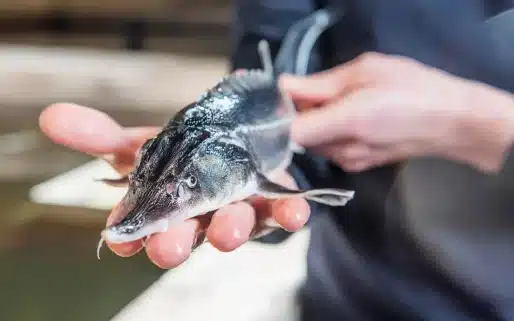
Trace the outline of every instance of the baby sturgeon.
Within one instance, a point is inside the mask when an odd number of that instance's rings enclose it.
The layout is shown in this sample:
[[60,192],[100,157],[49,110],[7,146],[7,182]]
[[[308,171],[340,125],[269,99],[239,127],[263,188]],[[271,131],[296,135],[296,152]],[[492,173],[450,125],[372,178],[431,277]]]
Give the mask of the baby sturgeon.
[[166,231],[169,224],[182,221],[220,208],[230,203],[256,195],[271,199],[299,196],[309,200],[332,206],[344,206],[354,195],[353,191],[334,189],[293,190],[272,182],[269,178],[273,173],[287,168],[296,149],[290,138],[290,126],[296,112],[292,101],[278,89],[277,76],[285,72],[303,74],[312,47],[320,34],[335,21],[337,13],[321,9],[295,25],[288,33],[273,66],[267,42],[260,41],[258,48],[263,66],[263,70],[251,70],[234,73],[224,78],[195,102],[187,106],[174,116],[160,133],[145,143],[139,151],[134,169],[126,178],[104,180],[110,185],[128,184],[128,190],[119,209],[125,217],[102,231],[98,252],[104,240],[114,243],[122,243],[144,238],[152,234]]

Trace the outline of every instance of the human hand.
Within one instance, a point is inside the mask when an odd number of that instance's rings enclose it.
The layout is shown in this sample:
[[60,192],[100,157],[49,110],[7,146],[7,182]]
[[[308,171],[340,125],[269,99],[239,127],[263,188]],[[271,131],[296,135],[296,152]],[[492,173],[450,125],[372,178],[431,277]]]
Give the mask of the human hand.
[[[310,212],[308,204],[304,199],[296,198],[277,200],[268,200],[256,198],[231,204],[215,212],[191,219],[175,226],[170,226],[167,232],[153,235],[147,239],[144,246],[142,240],[121,244],[107,244],[118,256],[127,257],[134,255],[144,247],[149,258],[153,263],[162,268],[172,268],[178,266],[188,258],[192,250],[206,239],[215,247],[221,251],[233,251],[251,238],[275,227],[280,227],[289,231],[296,231],[303,227],[309,218]],[[130,128],[122,127],[106,114],[90,108],[69,104],[56,104],[46,108],[40,116],[39,122],[42,132],[56,143],[93,156],[104,157],[122,176],[131,171],[137,151],[144,142],[155,135],[161,129],[157,127],[142,127]],[[284,172],[276,176],[276,181],[291,188],[296,187],[293,179]],[[107,218],[107,224],[119,219],[119,213],[116,206]]]
[[514,138],[514,105],[512,97],[488,86],[456,77],[407,58],[370,53],[329,70],[305,77],[284,76],[280,81],[281,88],[291,95],[301,112],[293,126],[292,137],[298,144],[311,148],[336,162],[348,171],[361,171],[377,166],[421,156],[440,156],[473,164],[485,171],[498,170],[503,160],[503,154]]

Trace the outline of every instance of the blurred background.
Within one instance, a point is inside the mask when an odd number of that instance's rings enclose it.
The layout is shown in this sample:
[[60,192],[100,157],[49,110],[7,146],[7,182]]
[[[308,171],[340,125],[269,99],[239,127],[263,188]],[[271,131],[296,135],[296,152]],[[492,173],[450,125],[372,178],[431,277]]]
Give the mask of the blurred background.
[[[244,320],[246,315],[261,320],[266,319],[255,307],[267,312],[269,319],[284,319],[286,314],[270,316],[270,306],[286,307],[271,293],[279,293],[302,277],[301,265],[294,271],[286,271],[286,279],[275,266],[260,259],[267,255],[271,259],[286,248],[264,249],[252,244],[235,253],[224,254],[202,247],[189,264],[167,273],[151,265],[144,254],[128,259],[118,258],[104,249],[100,262],[96,259],[95,248],[109,208],[118,200],[123,191],[98,185],[92,179],[111,174],[105,164],[93,161],[90,157],[54,145],[41,134],[38,128],[38,115],[47,104],[64,101],[87,105],[107,112],[123,125],[159,125],[217,81],[228,69],[227,59],[230,52],[229,27],[231,12],[231,0],[101,0],[0,0],[0,320],[13,321],[52,320],[196,320],[199,316],[198,303],[211,318]],[[253,295],[252,302],[239,304],[242,314],[231,309],[231,296],[240,296],[245,293]],[[231,278],[222,279],[216,262],[237,268],[239,274],[231,272]],[[288,264],[300,262],[306,242],[296,241],[297,262],[289,249]],[[268,277],[265,282],[256,277],[256,271],[282,277],[280,284]],[[259,286],[264,290],[270,283],[269,302],[262,296],[257,297]],[[246,278],[248,289],[231,287],[226,282],[244,284],[241,278]],[[214,278],[224,283],[222,288],[211,282]]]

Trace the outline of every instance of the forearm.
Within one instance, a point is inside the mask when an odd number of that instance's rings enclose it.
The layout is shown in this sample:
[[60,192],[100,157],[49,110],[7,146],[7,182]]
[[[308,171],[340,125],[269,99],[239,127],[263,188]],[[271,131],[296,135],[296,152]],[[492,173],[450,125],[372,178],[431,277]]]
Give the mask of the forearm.
[[[511,148],[514,141],[514,96],[506,92],[481,84],[472,82],[468,84],[467,97],[464,101],[467,107],[459,110],[463,111],[456,114],[454,130],[454,146],[446,152],[449,157],[457,160],[466,162],[484,172],[492,174],[501,174],[514,173],[514,162]],[[514,184],[514,179],[511,184]]]

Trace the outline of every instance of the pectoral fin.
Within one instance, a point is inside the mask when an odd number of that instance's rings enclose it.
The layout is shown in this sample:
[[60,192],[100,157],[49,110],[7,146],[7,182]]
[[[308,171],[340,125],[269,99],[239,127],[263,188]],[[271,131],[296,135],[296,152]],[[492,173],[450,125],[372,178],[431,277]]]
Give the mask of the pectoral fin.
[[129,180],[128,176],[123,176],[123,177],[116,179],[110,179],[106,178],[102,179],[96,179],[96,181],[100,181],[111,186],[118,187],[124,187],[128,186],[129,182]]
[[259,186],[257,194],[258,194],[266,198],[274,199],[285,198],[293,196],[301,197],[313,201],[331,206],[343,206],[354,197],[355,192],[353,191],[338,189],[332,189],[328,188],[324,189],[298,190],[293,190],[272,182],[265,177],[261,176],[259,180]]

